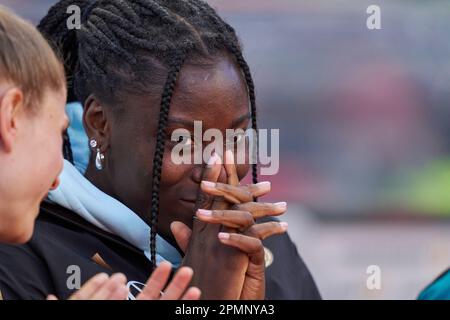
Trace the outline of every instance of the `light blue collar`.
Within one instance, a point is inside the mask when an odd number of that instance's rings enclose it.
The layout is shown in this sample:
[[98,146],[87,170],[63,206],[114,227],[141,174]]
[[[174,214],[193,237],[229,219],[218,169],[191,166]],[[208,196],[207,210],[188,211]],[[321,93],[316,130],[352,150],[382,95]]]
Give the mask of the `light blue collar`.
[[82,121],[83,117],[83,108],[80,102],[75,102],[73,103],[68,103],[66,106],[66,113],[70,121],[70,125],[68,129],[68,133],[70,141],[74,164],[77,169],[84,175],[88,165],[90,152],[88,138],[85,132]]
[[[70,126],[68,130],[75,166],[65,160],[63,170],[60,176],[60,184],[57,189],[49,193],[49,200],[71,210],[101,229],[119,236],[141,250],[149,260],[150,258],[150,227],[136,214],[122,203],[101,191],[83,176],[87,166],[89,155],[88,139],[85,133],[82,123],[82,106],[78,103],[70,103],[66,108],[70,122]],[[165,260],[170,261],[176,269],[180,266],[182,258],[177,249],[157,234],[156,240],[157,248],[157,264]]]

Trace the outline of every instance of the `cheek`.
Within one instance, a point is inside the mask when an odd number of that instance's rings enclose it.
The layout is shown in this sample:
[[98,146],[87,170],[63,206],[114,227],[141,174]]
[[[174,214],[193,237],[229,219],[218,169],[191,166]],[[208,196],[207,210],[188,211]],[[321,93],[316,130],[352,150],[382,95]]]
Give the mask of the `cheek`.
[[191,171],[193,166],[188,164],[174,164],[171,160],[171,152],[166,147],[166,151],[164,155],[163,162],[161,180],[161,184],[166,188],[174,185],[178,183],[184,179]]
[[54,138],[52,142],[48,141],[47,144],[48,147],[42,150],[45,150],[41,155],[43,167],[39,174],[43,175],[42,176],[41,180],[43,188],[45,189],[44,192],[48,191],[47,189],[55,186],[56,179],[57,179],[63,168],[63,164],[62,143],[62,138]]
[[52,143],[50,143],[51,147],[51,158],[49,162],[51,162],[51,165],[56,173],[57,174],[62,171],[63,163],[63,152],[62,154],[63,142],[62,135],[60,134],[56,134],[52,140]]
[[151,144],[133,139],[129,138],[121,138],[117,140],[112,140],[110,147],[105,154],[105,158],[110,168],[114,186],[118,187],[119,193],[127,190],[147,196],[150,190],[153,161],[152,156],[154,148]]
[[[62,148],[63,142],[62,135],[59,130],[50,130],[51,126],[48,122],[39,127],[41,129],[36,131],[36,136],[31,145],[30,148],[32,156],[31,158],[33,162],[40,164],[36,166],[37,171],[36,174],[41,177],[41,182],[46,186],[48,181],[50,186],[54,179],[58,176],[62,169],[63,165],[63,159]],[[42,128],[50,128],[46,131],[42,130]]]

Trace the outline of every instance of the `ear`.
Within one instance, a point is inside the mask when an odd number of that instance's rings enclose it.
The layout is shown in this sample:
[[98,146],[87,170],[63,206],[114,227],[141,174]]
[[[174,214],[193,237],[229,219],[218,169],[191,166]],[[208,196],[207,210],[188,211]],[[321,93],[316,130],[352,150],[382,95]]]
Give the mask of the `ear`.
[[104,107],[98,100],[94,95],[90,95],[87,99],[85,103],[83,117],[83,124],[87,134],[89,140],[94,139],[97,141],[99,149],[103,154],[109,148],[110,140],[110,126],[111,128],[110,120]]
[[8,153],[12,150],[14,142],[17,136],[17,127],[18,115],[21,108],[23,104],[23,96],[22,91],[17,88],[11,88],[0,94],[0,147]]

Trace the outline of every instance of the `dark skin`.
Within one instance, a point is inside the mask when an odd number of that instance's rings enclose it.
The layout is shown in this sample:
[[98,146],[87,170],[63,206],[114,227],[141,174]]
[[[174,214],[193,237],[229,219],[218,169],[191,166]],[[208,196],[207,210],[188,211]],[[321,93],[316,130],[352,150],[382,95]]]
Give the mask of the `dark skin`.
[[[256,185],[239,186],[238,178],[232,150],[226,150],[223,166],[219,160],[213,165],[208,165],[203,172],[203,180],[199,191],[197,203],[199,207],[209,207],[209,214],[204,215],[204,210],[197,210],[196,214],[198,218],[192,230],[181,222],[172,222],[172,229],[180,246],[186,254],[183,263],[195,270],[203,270],[207,272],[196,272],[192,281],[195,285],[202,286],[207,285],[204,296],[208,299],[264,299],[265,285],[264,248],[261,241],[266,238],[286,231],[287,226],[277,222],[255,223],[256,218],[272,215],[279,215],[285,212],[286,207],[267,203],[258,203],[252,202],[254,198],[267,194],[270,190],[270,184],[264,182]],[[225,169],[227,178],[225,183],[219,182],[220,170]],[[214,239],[214,235],[219,231],[219,241]],[[223,247],[225,243],[229,248]],[[226,237],[220,237],[225,233]]]
[[[249,164],[232,166],[218,165],[214,170],[202,164],[190,164],[176,165],[171,162],[170,152],[175,142],[169,141],[172,131],[179,128],[185,128],[193,133],[193,120],[202,120],[203,132],[209,128],[219,129],[225,137],[225,129],[246,129],[249,123],[248,95],[243,77],[235,63],[227,55],[218,55],[206,66],[191,65],[188,60],[181,70],[172,99],[167,130],[167,137],[161,178],[158,232],[170,242],[180,244],[179,237],[175,240],[171,228],[172,221],[180,221],[184,227],[178,228],[179,234],[191,237],[184,261],[185,265],[193,266],[194,272],[194,283],[202,290],[204,298],[264,298],[264,288],[260,286],[264,266],[262,246],[260,239],[286,230],[282,227],[269,224],[259,228],[254,227],[254,216],[279,215],[286,210],[267,203],[264,208],[251,203],[251,198],[240,199],[244,208],[237,207],[236,197],[240,196],[237,190],[228,190],[225,198],[224,192],[200,187],[201,181],[205,180],[235,185],[246,175],[249,169]],[[127,105],[120,105],[121,112],[116,111],[118,106],[105,106],[93,94],[85,101],[84,125],[89,138],[97,140],[101,152],[105,154],[103,170],[99,171],[95,168],[93,154],[85,175],[99,189],[122,202],[148,223],[150,203],[152,167],[159,113],[160,94],[150,94],[143,96],[134,96],[125,100]],[[199,218],[205,222],[193,224],[193,217],[197,208],[226,210],[229,214],[222,214],[215,218]],[[250,271],[250,276],[255,275],[258,285],[251,285],[250,292],[244,292],[246,275],[251,267],[249,256],[254,258],[259,268]],[[217,235],[225,225],[232,236],[227,240],[219,240]],[[253,191],[260,195],[267,193],[271,189],[254,187]],[[195,275],[215,274],[213,278],[195,278]],[[242,231],[251,229],[243,236],[233,234],[238,230]],[[212,259],[212,252],[219,253]],[[192,237],[187,230],[193,229]],[[218,283],[223,290],[218,289]],[[206,243],[211,245],[202,247]]]
[[[169,139],[166,143],[161,179],[160,198],[160,212],[158,230],[166,239],[173,239],[170,227],[171,221],[178,220],[192,227],[193,211],[204,165],[175,165],[170,160],[170,152],[173,145],[170,140],[171,132],[178,128],[184,128],[193,132],[193,120],[203,121],[203,130],[210,128],[220,129],[224,135],[227,128],[239,128],[246,129],[249,123],[248,96],[245,84],[235,64],[229,59],[221,58],[212,66],[206,68],[185,64],[180,73],[172,99],[167,130]],[[89,137],[96,139],[105,157],[104,170],[97,171],[92,158],[85,176],[100,189],[125,204],[142,218],[148,222],[150,202],[152,167],[159,113],[160,95],[134,96],[118,116],[114,113],[114,107],[104,107],[92,96],[86,102],[84,124]],[[239,179],[243,178],[249,170],[249,165],[238,165],[237,170]]]

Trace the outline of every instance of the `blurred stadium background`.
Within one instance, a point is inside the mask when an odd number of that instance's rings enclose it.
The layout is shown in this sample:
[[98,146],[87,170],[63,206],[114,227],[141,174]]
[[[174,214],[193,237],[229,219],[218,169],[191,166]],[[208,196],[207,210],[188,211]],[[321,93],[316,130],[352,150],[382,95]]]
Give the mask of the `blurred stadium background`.
[[[286,219],[290,224],[290,233],[311,270],[325,299],[414,299],[423,287],[450,265],[450,2],[445,0],[375,0],[245,0],[208,0],[236,29],[244,44],[245,54],[252,68],[256,83],[261,128],[280,128],[280,173],[266,178],[272,181],[273,191],[270,198],[289,201],[289,210]],[[37,23],[55,0],[0,0],[20,15]],[[381,7],[382,30],[368,30],[366,26],[366,8],[374,3]],[[381,266],[382,290],[367,290],[366,285],[366,270],[369,265]]]

